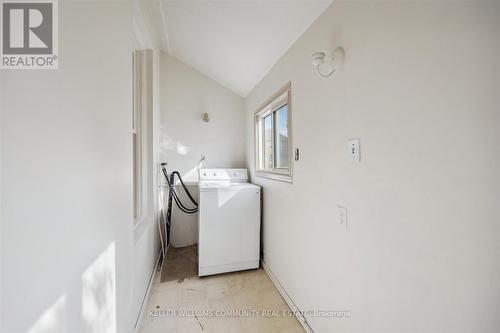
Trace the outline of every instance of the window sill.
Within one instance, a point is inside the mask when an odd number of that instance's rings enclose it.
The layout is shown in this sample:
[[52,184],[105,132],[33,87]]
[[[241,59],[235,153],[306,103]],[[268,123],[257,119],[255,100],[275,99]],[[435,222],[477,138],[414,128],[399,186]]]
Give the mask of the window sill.
[[261,178],[265,178],[284,182],[293,183],[293,176],[292,176],[288,174],[274,172],[260,171],[256,171],[255,176]]

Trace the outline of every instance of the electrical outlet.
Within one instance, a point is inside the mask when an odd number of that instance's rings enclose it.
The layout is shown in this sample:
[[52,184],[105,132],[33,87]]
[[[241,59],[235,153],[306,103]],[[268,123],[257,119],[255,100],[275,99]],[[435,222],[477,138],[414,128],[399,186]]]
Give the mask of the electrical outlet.
[[358,139],[350,139],[348,142],[349,153],[351,157],[351,159],[355,161],[360,162],[361,158],[360,153],[360,140]]
[[347,231],[348,218],[347,213],[347,207],[337,206],[338,213],[338,217],[340,224],[344,226]]

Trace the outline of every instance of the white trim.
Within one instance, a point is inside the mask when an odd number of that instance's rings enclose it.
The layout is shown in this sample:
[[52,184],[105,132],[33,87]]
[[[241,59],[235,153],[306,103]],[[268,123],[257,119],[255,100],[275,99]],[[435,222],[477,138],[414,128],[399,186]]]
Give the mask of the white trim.
[[159,270],[158,267],[159,269],[160,258],[162,254],[162,251],[160,251],[157,257],[156,263],[155,265],[148,284],[148,287],[144,296],[138,316],[137,316],[134,328],[134,333],[138,333],[144,312],[146,306],[149,300],[150,295],[152,287],[153,286],[156,275]]
[[[266,264],[262,259],[261,263],[263,268],[270,278],[276,288],[291,310],[297,314],[302,313],[295,303],[291,298],[279,281]],[[305,317],[301,315],[297,315],[296,318],[302,326],[307,333],[314,333],[313,329],[309,325]]]
[[134,99],[134,126],[132,132],[135,130],[136,146],[137,151],[134,152],[134,163],[136,163],[136,169],[134,169],[134,211],[134,225],[138,225],[151,216],[154,209],[154,172],[153,131],[153,62],[153,51],[150,49],[144,49],[133,51],[134,67],[134,87],[133,91]]
[[255,172],[255,176],[260,178],[264,178],[281,181],[291,183],[293,183],[293,176],[292,176],[287,173],[281,173],[273,171],[267,171],[259,170]]
[[[294,160],[293,155],[293,128],[292,115],[293,111],[291,93],[291,82],[288,82],[261,105],[254,113],[254,149],[255,171],[255,176],[258,177],[293,183],[293,164]],[[261,153],[263,148],[262,119],[269,114],[271,114],[278,109],[285,105],[288,105],[287,119],[288,143],[288,168],[283,170],[277,169],[268,170],[262,168],[263,162]]]

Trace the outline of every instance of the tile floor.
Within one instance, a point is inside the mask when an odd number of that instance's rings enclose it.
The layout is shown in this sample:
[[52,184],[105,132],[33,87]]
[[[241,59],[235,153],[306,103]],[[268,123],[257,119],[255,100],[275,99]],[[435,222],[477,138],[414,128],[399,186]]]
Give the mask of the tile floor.
[[[144,333],[169,332],[178,332],[195,333],[199,332],[222,333],[226,332],[235,333],[241,332],[256,333],[276,333],[280,332],[293,333],[303,333],[304,331],[297,319],[290,315],[288,306],[281,297],[268,276],[263,269],[245,271],[199,278],[195,277],[181,281],[173,281],[160,283],[159,273],[157,273],[151,292],[150,298],[141,321],[139,332]],[[232,311],[236,311],[236,315],[230,316],[223,316]]]

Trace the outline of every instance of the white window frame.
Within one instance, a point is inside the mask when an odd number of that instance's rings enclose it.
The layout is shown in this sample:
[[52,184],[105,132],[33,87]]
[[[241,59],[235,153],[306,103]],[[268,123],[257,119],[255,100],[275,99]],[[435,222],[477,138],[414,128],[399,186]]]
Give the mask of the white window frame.
[[[289,81],[287,84],[274,94],[255,112],[254,119],[254,126],[255,164],[255,173],[257,177],[266,178],[293,183],[293,158],[292,123],[291,87],[291,83]],[[288,168],[276,168],[268,169],[264,168],[264,164],[265,160],[264,155],[264,140],[263,119],[267,116],[273,113],[285,105],[287,105],[287,114],[288,154]],[[273,140],[275,140],[275,122],[273,117]]]
[[151,195],[153,186],[152,181],[152,160],[153,156],[152,149],[153,108],[152,81],[152,50],[146,49],[141,50],[134,50],[133,55],[133,103],[132,135],[133,155],[133,212],[134,224],[137,225],[147,217],[149,211],[153,201]]

